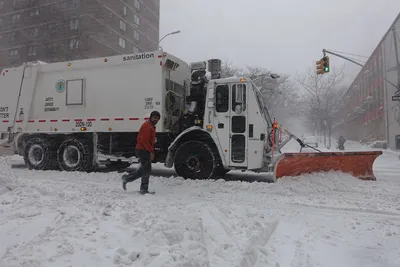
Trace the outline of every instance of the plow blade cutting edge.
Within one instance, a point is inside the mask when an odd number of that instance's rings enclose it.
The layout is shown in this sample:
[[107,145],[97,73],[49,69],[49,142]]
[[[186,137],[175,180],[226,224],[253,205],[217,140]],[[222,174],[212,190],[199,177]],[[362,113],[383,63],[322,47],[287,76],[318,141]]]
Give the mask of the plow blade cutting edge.
[[340,171],[346,173],[363,180],[369,180],[376,181],[376,178],[373,173],[373,163],[378,156],[382,154],[382,151],[369,151],[365,152],[331,152],[309,153],[285,153],[279,156],[276,162],[274,170],[274,178],[277,179],[286,176],[297,176],[302,174],[333,171]]

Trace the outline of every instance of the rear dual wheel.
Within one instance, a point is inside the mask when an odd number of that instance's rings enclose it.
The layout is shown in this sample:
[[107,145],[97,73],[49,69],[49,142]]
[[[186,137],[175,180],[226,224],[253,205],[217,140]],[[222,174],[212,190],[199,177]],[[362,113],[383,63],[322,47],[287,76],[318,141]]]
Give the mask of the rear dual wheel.
[[24,158],[25,164],[29,169],[40,170],[58,170],[60,169],[66,171],[93,171],[93,158],[92,147],[89,140],[77,137],[72,137],[62,142],[52,138],[40,137],[33,137],[25,144]]
[[62,142],[57,152],[57,160],[61,170],[68,171],[93,171],[93,158],[92,147],[89,140],[82,138],[72,137]]
[[57,144],[53,140],[42,137],[34,137],[27,141],[25,146],[24,155],[24,161],[27,167],[32,170],[54,170],[58,169],[58,164],[56,154],[57,156]]

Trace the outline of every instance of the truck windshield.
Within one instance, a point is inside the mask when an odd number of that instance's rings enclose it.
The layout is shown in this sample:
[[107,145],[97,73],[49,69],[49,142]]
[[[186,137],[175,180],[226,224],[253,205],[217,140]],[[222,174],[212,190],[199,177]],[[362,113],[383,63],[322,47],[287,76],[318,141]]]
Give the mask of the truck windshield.
[[263,97],[261,93],[254,84],[252,84],[253,88],[253,90],[255,93],[256,98],[262,115],[265,120],[270,128],[272,125],[272,121],[267,108]]

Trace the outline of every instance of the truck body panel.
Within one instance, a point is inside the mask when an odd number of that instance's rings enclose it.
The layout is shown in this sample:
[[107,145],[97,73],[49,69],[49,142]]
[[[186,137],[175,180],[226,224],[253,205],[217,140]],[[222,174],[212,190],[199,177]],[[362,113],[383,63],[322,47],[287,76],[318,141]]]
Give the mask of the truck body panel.
[[0,133],[5,133],[8,131],[8,127],[11,127],[14,123],[15,115],[18,103],[18,99],[19,95],[25,67],[25,64],[14,68],[4,69],[0,76],[0,129]]
[[[22,66],[15,71],[19,75],[14,75],[4,83],[0,79],[0,87],[6,87],[6,93],[1,92],[7,96],[4,101],[12,104],[5,106],[10,109],[18,103],[18,109],[14,131],[20,130],[26,133],[48,133],[52,132],[73,133],[83,130],[89,132],[137,132],[144,121],[154,109],[161,113],[162,118],[157,128],[159,132],[167,132],[175,119],[166,110],[167,87],[171,84],[181,86],[180,90],[185,94],[185,86],[189,71],[187,64],[172,56],[164,56],[161,50],[138,55],[109,57],[48,64],[29,64],[24,73],[30,73],[25,76],[22,83],[21,96],[18,101],[18,79],[21,75]],[[175,70],[164,69],[164,64],[173,58],[180,66]],[[0,130],[5,131],[8,125],[12,125],[12,117],[7,123],[0,121]],[[180,100],[178,107],[174,106],[173,108],[183,110],[184,102]],[[12,77],[12,86],[10,81]]]

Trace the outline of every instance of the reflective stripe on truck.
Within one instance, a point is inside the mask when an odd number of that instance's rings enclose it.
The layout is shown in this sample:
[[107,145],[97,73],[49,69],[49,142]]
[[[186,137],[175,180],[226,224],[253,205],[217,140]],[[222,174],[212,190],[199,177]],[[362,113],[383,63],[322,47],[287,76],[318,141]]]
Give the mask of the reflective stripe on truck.
[[[54,122],[52,123],[59,122],[69,122],[73,121],[77,122],[84,121],[90,121],[92,122],[97,120],[96,118],[88,118],[86,119],[60,119],[62,120],[52,119],[48,120],[44,119],[32,120],[31,119],[26,122],[30,123],[34,123],[37,122],[41,123],[48,122]],[[108,121],[112,120],[117,121],[124,121],[125,119],[131,121],[138,121],[141,119],[137,117],[122,118],[124,117],[118,117],[116,118],[102,118],[98,119],[98,120],[103,121]],[[0,122],[5,123],[9,123],[12,121],[7,120],[3,120]],[[16,123],[22,123],[25,121],[21,120],[16,120]],[[143,120],[147,120],[150,118],[143,118]]]

